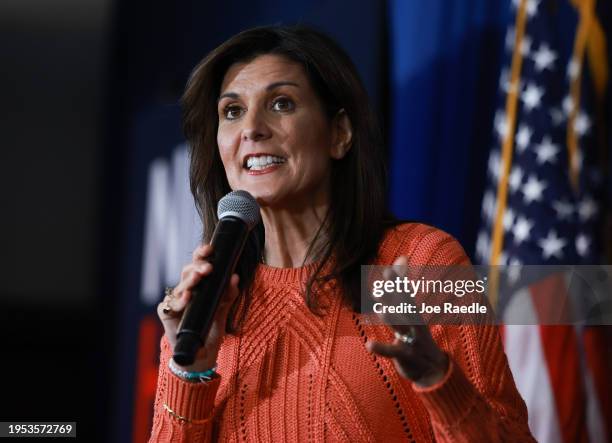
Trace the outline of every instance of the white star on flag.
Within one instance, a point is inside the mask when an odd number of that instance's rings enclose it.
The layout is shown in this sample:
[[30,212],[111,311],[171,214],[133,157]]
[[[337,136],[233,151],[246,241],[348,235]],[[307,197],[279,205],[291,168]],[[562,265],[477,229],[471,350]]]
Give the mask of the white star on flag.
[[553,125],[558,126],[564,121],[565,117],[564,113],[560,110],[556,108],[550,108],[549,112]]
[[583,256],[583,257],[587,255],[589,249],[590,243],[590,239],[584,233],[580,233],[576,238],[576,249],[579,255]]
[[484,259],[488,259],[488,255],[490,246],[489,243],[488,236],[485,231],[481,231],[478,236],[477,240],[476,249],[478,254]]
[[568,95],[564,97],[562,104],[562,109],[566,116],[570,116],[568,115],[573,111],[574,107],[574,102],[571,96],[569,95]]
[[506,33],[505,40],[505,46],[507,50],[511,50],[513,49],[515,44],[516,32],[514,27],[509,27]]
[[506,251],[502,251],[499,255],[497,264],[501,266],[506,266],[508,263],[508,255]]
[[530,18],[534,17],[537,13],[537,11],[539,4],[541,0],[527,0],[526,9],[527,14],[529,18]]
[[514,243],[519,244],[528,239],[530,235],[530,232],[534,225],[534,223],[523,216],[519,216],[516,222],[512,231],[514,238]]
[[521,99],[524,103],[524,107],[527,111],[531,111],[539,106],[541,102],[542,97],[544,94],[544,88],[539,88],[536,84],[530,83],[525,90],[521,95]]
[[518,83],[518,89],[522,88],[523,83],[519,78],[519,81],[512,83],[511,81],[509,68],[505,67],[502,71],[500,75],[499,87],[506,94],[517,90],[516,83]]
[[547,44],[543,43],[539,46],[539,49],[531,55],[535,65],[535,69],[540,72],[546,69],[554,70],[554,62],[556,61],[557,57],[556,53],[549,48]]
[[508,68],[503,68],[500,75],[499,86],[502,91],[506,93],[510,92],[510,76]]
[[537,161],[539,164],[543,164],[547,162],[554,163],[556,160],[556,156],[561,149],[554,144],[549,136],[544,136],[541,143],[535,146],[536,156],[537,154]]
[[505,231],[510,231],[512,228],[514,221],[514,214],[511,208],[508,208],[505,212],[503,218],[503,226]]
[[559,259],[563,257],[562,249],[568,242],[562,238],[558,237],[554,229],[549,231],[549,232],[546,238],[542,239],[538,242],[539,246],[543,249],[542,254],[544,259],[548,259],[552,257],[555,257]]
[[512,193],[516,192],[520,187],[522,183],[523,173],[520,167],[518,166],[513,166],[511,172],[509,176],[509,186]]
[[508,124],[507,117],[504,112],[498,111],[496,113],[494,121],[495,129],[501,141],[505,139],[508,133],[509,128]]
[[519,153],[522,153],[528,146],[530,142],[531,137],[533,133],[531,129],[527,125],[522,124],[519,128],[516,137],[516,144],[518,148]]
[[578,210],[579,216],[582,221],[587,221],[593,217],[598,211],[598,207],[594,200],[590,197],[587,197],[581,201],[578,206]]
[[573,213],[574,209],[572,204],[566,201],[556,201],[552,203],[553,208],[557,213],[557,217],[561,220],[570,220]]
[[483,211],[486,216],[489,220],[492,220],[495,214],[496,208],[496,204],[494,195],[491,192],[487,191],[483,198]]
[[574,58],[572,58],[569,62],[567,68],[567,75],[570,80],[572,80],[576,78],[580,73],[581,67],[579,61]]
[[488,165],[488,169],[489,173],[494,180],[497,181],[499,180],[501,165],[501,159],[500,155],[498,151],[493,151],[489,158]]
[[509,261],[509,266],[507,270],[509,284],[515,284],[518,280],[520,276],[522,269],[522,263],[518,258],[514,257]]
[[542,198],[542,194],[547,185],[544,181],[538,181],[537,177],[533,176],[530,176],[525,184],[522,189],[523,194],[525,203],[529,204],[535,201],[540,201]]
[[589,132],[591,126],[591,122],[589,118],[586,113],[580,111],[576,117],[574,124],[574,129],[579,136],[583,136]]
[[521,45],[520,51],[523,57],[528,57],[531,49],[532,40],[529,36],[525,35],[524,36]]

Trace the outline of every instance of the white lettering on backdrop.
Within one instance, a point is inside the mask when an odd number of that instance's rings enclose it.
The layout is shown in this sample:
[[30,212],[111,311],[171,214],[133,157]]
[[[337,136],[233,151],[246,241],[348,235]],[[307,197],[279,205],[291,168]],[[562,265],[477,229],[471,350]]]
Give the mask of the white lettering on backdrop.
[[145,215],[141,288],[141,299],[147,306],[159,303],[165,286],[173,286],[178,282],[182,267],[191,261],[191,253],[200,241],[202,228],[189,187],[189,164],[186,144],[180,144],[173,150],[171,160],[160,158],[154,160],[149,167]]

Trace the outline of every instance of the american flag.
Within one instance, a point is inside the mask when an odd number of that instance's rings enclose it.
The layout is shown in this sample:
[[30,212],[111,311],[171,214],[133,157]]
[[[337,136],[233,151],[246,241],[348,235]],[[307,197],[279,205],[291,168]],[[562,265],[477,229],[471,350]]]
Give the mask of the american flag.
[[[605,28],[599,20],[595,1],[565,0],[553,1],[531,0],[512,0],[513,16],[505,40],[507,60],[500,76],[500,106],[494,117],[495,140],[488,162],[487,186],[484,193],[482,209],[482,225],[477,240],[476,250],[477,262],[495,265],[513,265],[508,275],[517,277],[522,265],[597,264],[603,262],[601,233],[605,183],[602,165],[603,144],[601,104],[607,82],[608,60],[605,51]],[[608,362],[601,351],[597,328],[576,328],[572,326],[514,326],[505,326],[504,335],[505,348],[517,385],[528,406],[530,427],[536,439],[543,442],[612,441],[610,413],[609,383],[599,375]],[[501,299],[500,309],[508,300]]]

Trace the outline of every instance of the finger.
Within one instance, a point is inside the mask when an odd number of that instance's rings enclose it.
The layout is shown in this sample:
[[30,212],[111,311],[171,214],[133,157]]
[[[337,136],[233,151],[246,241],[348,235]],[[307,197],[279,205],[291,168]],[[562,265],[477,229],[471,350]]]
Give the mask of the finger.
[[407,258],[404,256],[400,256],[394,261],[393,265],[396,266],[407,266],[408,264]]
[[158,314],[162,320],[175,317],[177,313],[173,310],[172,305],[173,300],[179,297],[179,287],[178,285],[170,291],[172,292],[167,292],[163,299],[161,303],[158,304],[157,309]]
[[189,264],[184,266],[181,275],[181,280],[186,279],[190,273],[195,272],[202,273],[200,274],[206,275],[212,271],[212,264],[206,261],[199,261],[197,262],[193,262]]
[[408,261],[406,257],[404,256],[400,256],[394,261],[393,266],[394,271],[397,276],[403,277],[407,276],[407,271],[406,267],[408,266]]
[[393,280],[397,275],[394,269],[390,268],[385,268],[383,272],[383,278],[386,280]]
[[376,342],[367,342],[366,346],[369,352],[372,352],[385,357],[392,358],[398,358],[402,355],[403,351],[399,345],[393,344],[384,343]]
[[[189,286],[180,292],[180,296],[171,298],[166,297],[163,302],[159,305],[158,312],[161,312],[165,318],[174,318],[181,315],[188,304],[189,304],[193,297],[193,293],[192,289],[199,280],[197,273],[193,273],[184,283]],[[163,312],[163,308],[170,308],[170,313]]]
[[211,245],[209,244],[205,244],[200,246],[193,251],[192,257],[194,261],[201,260],[211,255],[213,249]]
[[184,279],[180,283],[175,290],[178,296],[170,299],[168,303],[173,311],[182,312],[191,299],[193,294],[193,290],[203,277],[212,271],[212,267],[209,263],[210,269],[202,270],[192,270],[190,274]]
[[195,269],[195,267],[194,263],[189,263],[182,268],[181,275],[180,280],[181,278],[181,282],[186,279],[189,274]]
[[184,309],[186,305],[190,302],[193,296],[192,286],[181,293],[180,297],[179,297],[172,302],[172,306],[177,309],[182,310]]
[[181,314],[191,299],[192,296],[191,291],[183,291],[181,297],[173,298],[167,301],[162,303],[162,308],[170,309],[170,312],[167,313],[162,311],[163,314],[168,317],[175,317]]
[[178,317],[182,314],[176,311],[170,306],[169,302],[163,302],[158,304],[157,308],[157,312],[158,316],[162,322]]
[[211,264],[207,262],[203,262],[203,263],[199,265],[193,264],[187,265],[181,275],[181,280],[173,292],[177,297],[181,297],[183,291],[188,290],[192,288],[204,277],[208,275],[212,272],[213,268]]
[[391,267],[386,267],[383,272],[383,277],[388,280],[391,280],[398,276],[403,277],[406,273],[404,268],[409,264],[405,256],[399,256],[393,263]]

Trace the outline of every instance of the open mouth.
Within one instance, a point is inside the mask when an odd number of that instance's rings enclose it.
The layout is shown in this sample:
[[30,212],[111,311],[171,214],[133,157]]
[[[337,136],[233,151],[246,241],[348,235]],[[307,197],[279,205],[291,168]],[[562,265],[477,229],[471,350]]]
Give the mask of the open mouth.
[[249,155],[245,160],[243,167],[250,171],[260,171],[275,165],[279,165],[285,163],[286,159],[278,156],[270,155]]

